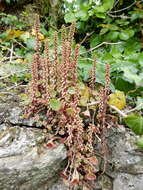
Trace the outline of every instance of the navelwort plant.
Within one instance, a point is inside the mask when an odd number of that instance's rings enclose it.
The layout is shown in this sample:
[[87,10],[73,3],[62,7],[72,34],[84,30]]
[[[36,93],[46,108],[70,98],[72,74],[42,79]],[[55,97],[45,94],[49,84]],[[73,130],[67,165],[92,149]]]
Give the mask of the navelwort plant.
[[47,133],[52,134],[52,137],[46,145],[50,148],[57,146],[57,142],[64,143],[67,148],[67,154],[68,162],[66,167],[62,174],[64,181],[69,187],[69,189],[75,189],[79,187],[84,187],[84,189],[90,189],[95,181],[98,170],[98,160],[95,153],[95,147],[98,143],[103,159],[104,157],[106,161],[107,145],[105,134],[106,130],[117,121],[112,119],[111,115],[106,114],[108,109],[107,102],[110,91],[109,87],[110,81],[110,67],[108,63],[106,66],[105,87],[100,88],[98,95],[100,99],[97,103],[97,108],[93,107],[91,100],[96,99],[97,93],[95,96],[96,68],[96,59],[93,63],[89,85],[87,83],[86,89],[90,93],[90,97],[86,105],[87,106],[81,106],[80,102],[81,94],[81,87],[83,83],[78,79],[77,66],[80,44],[76,45],[73,52],[72,48],[75,29],[75,23],[71,24],[68,35],[66,28],[63,26],[61,33],[61,55],[58,51],[58,34],[56,31],[54,35],[53,54],[54,59],[52,61],[49,52],[49,41],[45,40],[44,58],[41,55],[39,35],[40,26],[39,17],[37,14],[35,23],[36,41],[35,52],[31,69],[32,80],[29,84],[28,95],[29,93],[30,103],[26,110],[26,116],[28,117],[33,116],[37,121],[41,121],[43,126],[47,129]]

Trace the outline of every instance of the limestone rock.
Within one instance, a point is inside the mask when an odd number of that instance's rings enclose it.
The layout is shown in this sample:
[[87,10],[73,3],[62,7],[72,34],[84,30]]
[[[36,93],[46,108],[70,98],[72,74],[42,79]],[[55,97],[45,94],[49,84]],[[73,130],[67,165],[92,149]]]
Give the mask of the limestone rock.
[[119,174],[118,174],[114,181],[113,190],[143,190],[143,174],[137,175],[133,175],[125,173],[121,173]]
[[110,172],[114,178],[113,183],[113,190],[143,190],[143,153],[142,149],[138,149],[138,148],[135,144],[136,141],[139,137],[134,134],[130,129],[127,129],[123,127],[122,127],[115,130],[110,133],[109,142],[109,143],[111,149],[110,160],[111,164],[112,162],[113,168]]
[[37,122],[32,119],[31,118],[27,119],[24,118],[24,114],[23,107],[18,106],[20,105],[12,106],[12,107],[8,104],[2,104],[4,105],[0,105],[0,115],[1,119],[0,121],[1,123],[5,121],[7,121],[11,123],[11,124],[24,126],[24,125],[29,127],[37,125],[35,123]]
[[60,145],[53,149],[49,149],[43,146],[46,140],[47,135],[43,133],[43,131],[39,129],[31,129],[29,128],[16,126],[12,127],[7,126],[3,123],[0,127],[0,189],[3,190],[47,190],[56,179],[56,177],[62,169],[62,166],[66,157],[66,151],[63,145]]

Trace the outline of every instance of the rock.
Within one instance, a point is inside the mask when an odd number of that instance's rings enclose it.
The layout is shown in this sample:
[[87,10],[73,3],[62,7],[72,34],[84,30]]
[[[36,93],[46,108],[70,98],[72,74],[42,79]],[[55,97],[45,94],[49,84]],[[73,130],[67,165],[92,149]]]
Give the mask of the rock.
[[36,126],[36,121],[32,120],[34,119],[28,118],[30,119],[25,119],[23,115],[23,109],[21,107],[17,106],[18,107],[14,107],[8,110],[7,115],[7,117],[6,117],[9,122],[15,125],[15,124],[19,125],[23,125],[23,126],[25,125],[30,127],[32,126]]
[[[112,190],[112,182],[110,178],[106,175],[103,175],[99,177],[98,178],[95,184],[91,190]],[[57,182],[49,189],[47,190],[69,190],[69,188],[65,185],[63,184],[62,180],[60,180]]]
[[33,127],[31,126],[36,126],[36,121],[32,120],[34,119],[28,118],[30,119],[25,119],[23,115],[24,115],[24,111],[22,110],[24,110],[22,106],[20,107],[19,105],[15,105],[15,106],[5,103],[1,104],[0,105],[0,123],[2,123],[6,121],[14,125],[18,125]]
[[143,190],[143,151],[136,146],[135,143],[136,141],[139,137],[134,134],[130,129],[125,129],[124,127],[122,128],[118,128],[110,132],[109,143],[110,148],[111,146],[110,162],[112,165],[114,169],[110,169],[108,172],[114,176],[113,186],[113,190]]
[[49,189],[47,190],[69,190],[67,186],[64,185],[62,181],[59,181],[56,183]]
[[119,173],[115,179],[113,185],[113,190],[143,190],[143,174],[137,175],[133,175],[125,173]]
[[3,190],[47,190],[57,178],[57,176],[62,169],[63,164],[66,157],[66,151],[63,145],[60,145],[53,149],[49,149],[44,146],[47,136],[47,134],[44,134],[42,130],[16,126],[12,127],[7,126],[3,123],[0,127],[0,189]]

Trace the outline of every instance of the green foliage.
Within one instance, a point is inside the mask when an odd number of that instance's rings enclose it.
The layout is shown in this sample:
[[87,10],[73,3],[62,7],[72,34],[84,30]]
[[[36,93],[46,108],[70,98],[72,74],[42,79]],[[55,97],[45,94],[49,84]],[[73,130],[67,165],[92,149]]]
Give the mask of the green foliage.
[[74,1],[70,4],[71,3],[65,3],[66,7],[71,11],[67,11],[67,12],[64,17],[66,22],[69,23],[73,22],[75,20],[85,21],[89,20],[92,16],[96,16],[98,18],[105,18],[106,14],[106,12],[112,8],[114,3],[114,0],[109,0],[111,1],[105,0],[102,1],[104,2],[98,4],[98,2],[90,1],[91,2],[84,1],[78,0],[80,1]]
[[143,108],[143,97],[137,97],[137,99],[136,103],[137,109],[135,110],[142,110]]
[[135,114],[132,114],[128,115],[128,116],[124,118],[125,122],[129,128],[131,128],[135,134],[140,135],[142,135],[143,133],[143,117],[139,115]]
[[[76,19],[79,36],[79,41],[82,41],[84,35],[92,33],[83,45],[82,47],[85,48],[84,52],[86,52],[87,47],[92,49],[87,53],[82,53],[80,57],[79,64],[80,75],[84,80],[88,80],[89,77],[87,73],[90,69],[90,60],[94,55],[97,58],[99,71],[97,73],[97,81],[103,84],[104,72],[102,68],[105,63],[110,63],[111,67],[111,76],[114,87],[112,89],[117,89],[125,92],[126,93],[130,93],[130,96],[137,96],[136,89],[141,89],[143,82],[142,78],[143,66],[143,62],[141,48],[142,48],[140,39],[141,37],[140,18],[143,18],[142,11],[143,4],[140,1],[138,7],[134,3],[130,8],[126,10],[126,8],[132,4],[130,2],[114,3],[114,0],[110,1],[106,0],[102,1],[79,1],[74,1],[65,3],[66,8],[65,15],[65,22],[70,23]],[[124,8],[125,10],[118,13],[118,9],[121,10]],[[142,91],[140,91],[140,96],[142,95]],[[101,46],[97,46],[101,44]],[[129,92],[132,91],[132,93]]]
[[139,138],[136,142],[136,144],[139,148],[143,148],[143,137]]
[[[141,51],[141,30],[142,24],[139,19],[143,17],[142,12],[142,3],[139,3],[139,7],[135,4],[126,10],[118,13],[114,12],[129,6],[130,2],[114,3],[114,0],[110,1],[106,0],[100,1],[91,1],[76,0],[71,2],[63,1],[55,1],[52,8],[52,1],[48,2],[45,7],[45,13],[50,15],[47,17],[42,17],[43,22],[41,26],[41,32],[46,37],[52,35],[53,31],[50,27],[48,32],[44,26],[48,24],[53,25],[58,24],[59,16],[62,21],[64,15],[65,22],[70,23],[76,20],[76,24],[78,29],[76,32],[76,40],[81,42],[87,34],[87,37],[80,48],[80,52],[78,65],[79,77],[85,81],[89,81],[89,72],[92,66],[92,57],[96,57],[98,61],[97,70],[97,82],[103,84],[104,84],[104,74],[105,76],[104,65],[108,62],[111,66],[112,90],[117,89],[123,91],[131,97],[141,96],[143,91],[141,90],[143,82],[142,80],[143,66],[143,55]],[[28,32],[14,39],[18,40],[24,47],[16,45],[15,52],[18,56],[24,56],[29,61],[35,45],[35,37]],[[1,12],[1,24],[6,25],[16,30],[23,30],[27,29],[24,23],[14,15],[7,15]],[[7,38],[8,34],[5,30],[0,36],[2,40],[2,45],[7,48],[11,48],[11,43],[13,43],[13,39],[8,43]],[[23,18],[28,18],[31,8],[29,12],[23,11]],[[96,48],[88,52],[85,51],[91,48]],[[40,2],[43,6],[46,0]],[[56,16],[59,11],[60,15]],[[101,46],[97,46],[101,44]],[[3,50],[4,54],[5,50]]]
[[20,30],[25,28],[27,26],[19,19],[18,18],[18,17],[14,15],[2,13],[0,13],[0,19],[1,17],[0,22],[0,24],[3,25],[9,26],[13,28],[13,29],[17,28],[15,29],[20,29]]
[[0,24],[5,27],[3,28],[6,30],[2,30],[0,34],[0,40],[1,52],[0,56],[1,60],[0,68],[1,72],[0,73],[1,77],[5,77],[5,76],[9,75],[9,77],[6,82],[10,82],[12,84],[17,84],[23,82],[28,82],[30,78],[28,70],[29,69],[29,65],[31,62],[35,46],[35,34],[32,33],[31,30],[27,31],[27,25],[20,19],[17,16],[3,13],[1,13],[0,16],[1,17]]

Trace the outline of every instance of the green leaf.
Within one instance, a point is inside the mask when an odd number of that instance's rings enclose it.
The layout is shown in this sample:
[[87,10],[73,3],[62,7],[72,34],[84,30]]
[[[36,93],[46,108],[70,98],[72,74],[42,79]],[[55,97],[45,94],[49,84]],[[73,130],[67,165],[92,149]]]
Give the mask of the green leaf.
[[128,29],[127,30],[123,30],[120,34],[119,36],[121,40],[125,40],[125,41],[134,36],[134,32],[135,34],[134,30]]
[[115,86],[117,90],[124,91],[126,93],[129,91],[133,90],[135,87],[135,86],[127,81],[120,77],[117,77],[116,81],[115,82]]
[[111,24],[110,25],[110,30],[115,31],[119,30],[120,29],[117,25]]
[[121,32],[119,36],[121,40],[128,40],[129,39],[129,35],[125,32]]
[[51,109],[55,111],[59,111],[60,110],[62,105],[60,101],[60,100],[55,99],[51,99],[50,101],[50,105]]
[[69,13],[65,14],[64,18],[66,23],[71,23],[76,20],[75,14],[71,12],[67,12]]
[[106,17],[105,13],[96,13],[96,17],[100,18],[104,18],[102,19],[106,18]]
[[114,4],[114,0],[109,0],[111,1],[107,0],[103,0],[103,8],[104,6],[105,10],[112,9]]
[[29,96],[27,94],[23,93],[19,94],[20,99],[23,101],[25,105],[28,105],[30,102]]
[[91,48],[94,47],[100,43],[101,43],[101,36],[100,36],[97,34],[93,34],[91,37],[90,42],[90,46]]
[[30,39],[30,33],[28,32],[26,32],[20,36],[20,39],[25,42],[26,42],[29,37]]
[[130,82],[136,82],[134,83],[138,86],[143,86],[143,77],[142,77],[140,73],[140,75],[136,74],[136,68],[134,67],[129,67],[131,68],[127,67],[122,68],[124,69],[124,75],[126,79]]
[[125,42],[125,50],[124,55],[127,56],[125,55],[129,56],[127,55],[132,55],[133,53],[137,51],[141,48],[141,44],[139,40],[136,38],[133,38],[129,39],[129,40]]
[[143,66],[143,53],[140,53],[138,59],[140,65]]
[[137,97],[137,99],[136,106],[137,106],[136,110],[140,110],[143,109],[143,97]]
[[116,58],[120,58],[121,56],[121,54],[118,47],[116,46],[112,46],[111,48],[111,52],[110,52],[112,56]]
[[140,19],[143,18],[143,13],[142,9],[138,9],[137,11],[130,11],[131,17],[131,21],[133,21],[140,18]]
[[142,135],[143,133],[143,117],[140,115],[135,114],[131,114],[129,115],[125,118],[124,119],[125,122],[128,127],[132,129],[134,133],[138,135]]
[[122,26],[127,25],[130,23],[129,21],[122,19],[118,20],[115,20],[115,23]]
[[78,10],[80,11],[76,12],[76,15],[75,13],[76,18],[81,19],[79,20],[84,21],[88,20],[88,12],[85,10]]
[[139,148],[143,148],[143,137],[139,138],[136,142],[136,144]]
[[35,42],[36,44],[35,39],[36,38],[31,37],[33,38],[28,38],[26,42],[27,48],[32,49],[36,48],[35,47]]
[[79,90],[81,91],[80,94],[81,94],[80,101],[79,102],[81,106],[87,106],[87,103],[89,99],[89,88],[85,86],[84,90],[82,89],[83,90]]
[[111,53],[110,52],[106,52],[103,56],[103,59],[104,61],[109,63],[113,61],[113,57]]
[[95,13],[105,13],[106,11],[104,7],[102,6],[96,6],[94,9]]
[[108,32],[110,30],[107,28],[102,28],[100,31],[99,35],[102,35]]
[[86,48],[85,47],[81,45],[79,50],[79,54],[85,53],[83,54],[86,55],[85,51],[86,53]]
[[87,60],[84,60],[80,59],[80,56],[78,62],[79,73],[85,82],[89,77],[89,74],[92,67],[92,62]]
[[119,36],[119,32],[114,31],[116,32],[114,32],[112,31],[107,34],[107,38],[111,40],[117,40]]

